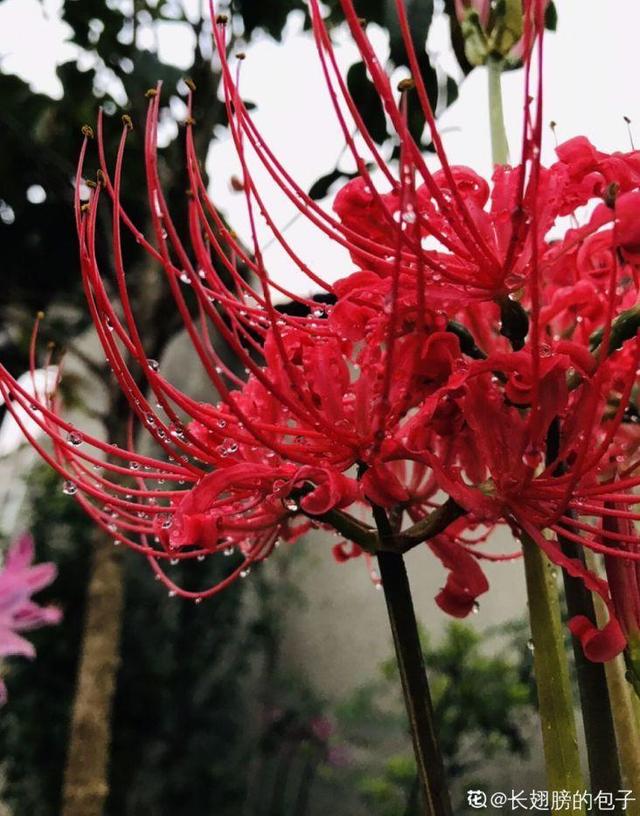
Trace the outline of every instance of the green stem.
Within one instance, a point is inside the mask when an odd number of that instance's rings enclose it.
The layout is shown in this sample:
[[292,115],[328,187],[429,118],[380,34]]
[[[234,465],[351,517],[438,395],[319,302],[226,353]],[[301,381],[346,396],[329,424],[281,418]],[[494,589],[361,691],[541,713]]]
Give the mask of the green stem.
[[419,779],[425,805],[424,816],[453,816],[447,786],[444,765],[438,743],[433,716],[433,709],[407,573],[402,555],[394,552],[378,552],[378,560],[401,680],[414,748]]
[[[619,789],[634,789],[634,794],[638,795],[635,788],[640,780],[640,733],[634,711],[633,700],[635,694],[631,685],[625,677],[625,666],[623,657],[619,656],[606,664],[606,672],[618,740],[621,767],[623,778]],[[640,816],[640,800],[628,802],[626,816]]]
[[[585,789],[580,763],[568,665],[564,646],[558,593],[550,562],[537,545],[524,534],[522,538],[531,629],[534,649],[534,665],[549,790],[565,790],[579,793]],[[583,808],[574,809],[562,813],[583,814]]]
[[[594,795],[599,791],[613,791],[621,789],[622,784],[612,709],[604,665],[587,660],[579,640],[572,636],[572,640],[585,735],[590,776],[591,790]],[[593,596],[586,588],[583,582],[563,571],[563,576],[567,609],[570,619],[581,614],[597,625]],[[584,557],[573,542],[559,535],[559,542],[565,555],[584,562]]]
[[[638,721],[635,715],[634,704],[635,693],[633,687],[626,677],[626,669],[623,655],[619,656],[604,666],[608,690],[607,704],[609,704],[615,728],[615,735],[617,739],[617,750],[614,742],[614,752],[619,759],[622,779],[618,785],[612,778],[608,788],[604,787],[601,780],[597,780],[601,790],[611,790],[634,787],[640,779],[640,730]],[[609,614],[600,596],[593,597],[595,619],[599,627],[603,627],[607,622]],[[584,554],[587,567],[598,575],[598,565],[595,554],[585,549]],[[640,816],[640,801],[628,802],[627,816]],[[594,697],[593,701],[597,714],[602,706]],[[592,791],[596,790],[596,781],[592,776]]]
[[499,58],[490,56],[487,61],[489,88],[489,105],[492,157],[494,165],[503,165],[509,163],[509,150],[504,121],[501,82],[501,76],[503,68],[503,61]]
[[442,505],[434,510],[426,517],[394,537],[391,549],[403,553],[444,531],[451,523],[464,514],[464,511],[452,498],[448,498]]

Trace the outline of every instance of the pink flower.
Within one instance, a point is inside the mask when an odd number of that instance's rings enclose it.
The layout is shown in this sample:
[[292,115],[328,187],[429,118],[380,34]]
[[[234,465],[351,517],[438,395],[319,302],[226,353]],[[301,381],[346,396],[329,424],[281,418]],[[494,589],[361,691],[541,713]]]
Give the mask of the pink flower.
[[[32,600],[31,596],[47,586],[56,578],[56,566],[50,562],[33,566],[34,548],[33,540],[29,534],[23,534],[14,541],[7,552],[4,564],[0,572],[0,658],[11,656],[21,656],[31,659],[35,658],[35,650],[32,644],[18,633],[58,623],[62,616],[61,611],[53,606],[40,606]],[[6,701],[6,687],[0,679],[0,705]]]

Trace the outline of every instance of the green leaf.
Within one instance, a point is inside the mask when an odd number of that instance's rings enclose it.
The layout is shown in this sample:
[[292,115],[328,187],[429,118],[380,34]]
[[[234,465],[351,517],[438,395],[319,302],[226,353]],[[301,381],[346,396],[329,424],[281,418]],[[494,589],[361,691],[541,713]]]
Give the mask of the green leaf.
[[387,136],[386,118],[381,100],[372,82],[367,75],[366,69],[363,62],[358,62],[351,66],[347,75],[347,83],[348,89],[359,112],[366,124],[371,136],[378,144],[382,144]]
[[558,18],[558,14],[557,9],[554,2],[550,2],[546,9],[545,14],[545,28],[552,31],[556,31],[557,27]]
[[455,102],[459,94],[459,90],[457,82],[451,77],[447,76],[445,93],[446,91],[446,103],[447,107]]
[[[425,52],[425,46],[434,11],[434,5],[433,0],[406,0],[406,7],[409,26],[414,47],[420,59]],[[408,65],[408,57],[401,33],[396,13],[391,2],[385,21],[390,33],[390,57],[396,65]]]
[[312,200],[318,200],[324,198],[328,193],[329,189],[333,183],[345,175],[337,169],[334,170],[318,179],[311,187],[308,194]]

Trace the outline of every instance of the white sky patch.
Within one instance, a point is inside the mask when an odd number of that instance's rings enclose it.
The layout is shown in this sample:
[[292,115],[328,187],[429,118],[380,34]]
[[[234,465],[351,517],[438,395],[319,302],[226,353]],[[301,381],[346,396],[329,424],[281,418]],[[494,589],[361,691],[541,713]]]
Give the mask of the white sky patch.
[[[55,387],[58,369],[54,365],[46,369],[37,369],[33,373],[27,372],[23,374],[18,378],[17,382],[29,395],[34,397],[40,402],[45,402],[47,393]],[[26,444],[25,438],[18,422],[7,409],[0,426],[0,457],[6,456],[14,451],[22,445]],[[28,412],[16,405],[16,412],[20,422],[28,433],[36,437],[41,436],[43,432],[36,421],[29,416]],[[0,394],[0,405],[4,405],[4,399]]]
[[41,3],[36,0],[4,0],[0,5],[0,65],[3,73],[12,73],[29,82],[33,90],[57,98],[62,97],[62,87],[55,73],[56,66],[77,54],[77,48],[67,40],[72,34],[71,28],[60,20],[62,0],[45,0]]

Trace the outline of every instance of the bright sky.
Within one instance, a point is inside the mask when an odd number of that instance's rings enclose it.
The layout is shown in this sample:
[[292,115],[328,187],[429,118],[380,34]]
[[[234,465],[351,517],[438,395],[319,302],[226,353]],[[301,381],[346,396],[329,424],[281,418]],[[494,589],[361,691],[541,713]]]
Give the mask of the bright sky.
[[[558,0],[559,29],[546,40],[545,95],[545,121],[556,120],[560,140],[583,132],[602,150],[628,149],[629,141],[623,115],[637,122],[636,140],[640,143],[640,100],[636,79],[640,74],[640,50],[637,46],[637,32],[640,28],[640,4],[635,0],[610,0],[606,4],[581,0]],[[285,165],[304,188],[333,167],[344,143],[323,84],[310,35],[301,32],[301,16],[294,16],[288,25],[284,48],[263,36],[250,48],[242,69],[242,96],[258,104],[255,122]],[[73,55],[73,47],[67,42],[68,28],[59,21],[60,0],[5,0],[0,5],[0,58],[3,71],[13,71],[29,80],[34,88],[57,96],[61,90],[54,73],[56,63]],[[461,86],[459,100],[441,118],[445,144],[453,162],[467,164],[484,173],[491,172],[485,70],[477,68]],[[208,161],[214,199],[227,213],[243,240],[250,241],[243,194],[231,192],[228,179],[239,171],[232,144],[224,136],[212,146]],[[288,239],[321,277],[331,280],[349,272],[349,259],[338,249],[301,218],[285,232]],[[154,35],[143,27],[140,35],[145,43],[157,43],[163,58],[187,69],[192,44],[188,27],[166,21]],[[514,72],[504,77],[505,111],[513,156],[517,156],[522,104],[521,72]],[[273,276],[304,293],[312,290],[308,283],[293,274],[293,265],[276,244],[269,245],[264,256]],[[257,177],[268,208],[280,226],[288,223],[296,211],[258,172]],[[338,35],[338,58],[345,68],[356,59],[355,49],[346,36]],[[446,51],[443,25],[431,37],[435,50]],[[369,27],[379,53],[385,54],[385,34]],[[543,158],[551,160],[553,142],[549,131]],[[199,0],[187,0],[190,16],[197,14]],[[267,227],[259,231],[263,246],[270,242]]]

